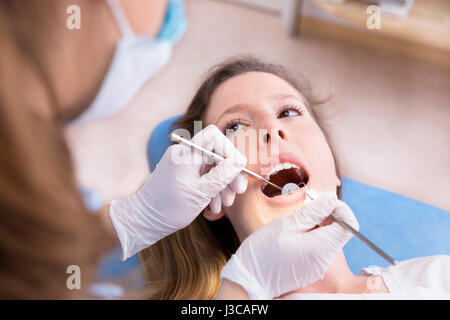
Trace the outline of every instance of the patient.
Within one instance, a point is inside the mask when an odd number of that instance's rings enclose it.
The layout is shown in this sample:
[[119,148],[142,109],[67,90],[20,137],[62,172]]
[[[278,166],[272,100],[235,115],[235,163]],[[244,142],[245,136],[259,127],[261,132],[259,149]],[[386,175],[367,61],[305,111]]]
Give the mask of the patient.
[[[262,164],[260,160],[247,165],[248,169],[266,176],[271,171],[270,180],[281,186],[289,182],[297,184],[303,183],[318,192],[335,191],[339,194],[341,184],[336,163],[326,135],[319,124],[322,120],[318,110],[320,102],[313,98],[307,85],[300,86],[282,67],[264,63],[248,56],[229,60],[213,69],[194,97],[185,115],[177,121],[176,127],[188,129],[193,136],[194,121],[203,120],[203,126],[214,124],[228,136],[249,160],[251,149],[236,145],[237,139],[251,129],[266,129],[268,133],[257,145],[258,155],[269,154],[271,162]],[[188,227],[163,239],[153,246],[141,252],[140,257],[148,282],[147,299],[212,299],[217,296],[221,283],[220,274],[222,268],[244,239],[263,225],[278,217],[290,214],[302,205],[305,198],[305,187],[288,195],[283,195],[276,189],[250,178],[246,193],[237,196],[231,207],[225,203],[217,208],[218,214],[213,213],[209,207]],[[353,275],[348,266],[342,249],[323,278],[281,298],[301,298],[303,294],[363,294],[399,292],[417,285],[427,287],[427,276],[440,277],[450,265],[449,257],[439,256],[406,261],[388,269],[368,269],[359,275]],[[221,299],[248,298],[237,285],[236,293],[231,296],[220,294]],[[450,292],[450,280],[443,277],[440,289]],[[403,277],[405,283],[396,283],[391,274]],[[270,144],[277,144],[279,151],[271,155]],[[278,163],[290,164],[272,171]],[[406,270],[410,271],[408,276],[404,275]],[[331,223],[326,220],[323,224]]]

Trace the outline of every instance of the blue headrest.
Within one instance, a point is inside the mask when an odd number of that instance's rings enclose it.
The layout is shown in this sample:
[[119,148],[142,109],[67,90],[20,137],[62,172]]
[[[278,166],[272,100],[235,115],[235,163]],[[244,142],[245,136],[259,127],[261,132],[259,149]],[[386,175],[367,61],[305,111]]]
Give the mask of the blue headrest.
[[[414,258],[441,254],[450,255],[450,213],[419,201],[409,198],[344,177],[342,177],[342,200],[351,207],[360,225],[360,232],[396,260],[400,261]],[[358,239],[353,237],[344,248],[347,261],[352,271],[356,274],[363,267],[374,265],[385,267],[390,264],[370,249]]]
[[151,135],[149,140],[147,144],[147,156],[149,167],[151,172],[155,169],[157,164],[160,160],[164,154],[167,148],[171,145],[171,141],[169,135],[172,131],[170,127],[180,116],[176,116],[162,122],[156,127]]
[[[346,177],[342,177],[342,200],[351,207],[360,224],[360,232],[364,235],[397,261],[426,256],[442,254],[450,255],[450,213],[426,204],[388,191],[364,184]],[[344,248],[347,261],[353,273],[358,273],[361,268],[373,265],[384,267],[388,266],[388,262],[381,258],[358,239],[353,237]],[[152,171],[170,144],[169,134],[171,125],[179,116],[166,120],[155,128],[147,145],[147,152],[150,169]]]

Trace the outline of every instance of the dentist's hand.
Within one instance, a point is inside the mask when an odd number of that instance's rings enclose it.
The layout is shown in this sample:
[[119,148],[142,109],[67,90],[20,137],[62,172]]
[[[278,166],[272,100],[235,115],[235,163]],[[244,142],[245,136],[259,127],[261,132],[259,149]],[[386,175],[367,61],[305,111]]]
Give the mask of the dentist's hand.
[[301,288],[322,278],[333,262],[339,252],[352,236],[350,232],[334,221],[330,224],[310,230],[323,222],[333,212],[358,231],[359,225],[350,208],[336,197],[335,192],[326,193],[304,205],[301,210],[296,210],[293,214],[279,218],[268,223],[244,240],[236,252],[222,269],[221,278],[225,278],[242,286],[247,292],[251,299],[272,299],[288,292]]
[[225,158],[204,175],[202,172],[208,159],[200,153],[182,144],[178,144],[170,146],[149,178],[138,192],[125,200],[114,200],[110,206],[110,215],[123,249],[122,258],[124,260],[168,235],[187,226],[211,203],[211,212],[219,213],[222,205],[229,206],[233,203],[236,193],[244,193],[247,187],[247,177],[240,171],[245,168],[247,160],[222,133],[216,126],[210,125],[195,135],[191,141],[209,150],[213,150]]

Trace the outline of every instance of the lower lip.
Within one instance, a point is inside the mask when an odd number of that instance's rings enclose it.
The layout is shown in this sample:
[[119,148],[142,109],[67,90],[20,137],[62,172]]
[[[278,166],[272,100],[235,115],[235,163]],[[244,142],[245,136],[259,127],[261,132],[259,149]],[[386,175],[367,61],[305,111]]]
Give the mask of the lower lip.
[[304,201],[306,196],[305,192],[309,185],[309,183],[304,187],[300,188],[295,191],[288,194],[275,196],[276,197],[270,197],[266,196],[261,190],[261,193],[265,200],[270,206],[279,207],[285,207],[295,205],[300,203]]

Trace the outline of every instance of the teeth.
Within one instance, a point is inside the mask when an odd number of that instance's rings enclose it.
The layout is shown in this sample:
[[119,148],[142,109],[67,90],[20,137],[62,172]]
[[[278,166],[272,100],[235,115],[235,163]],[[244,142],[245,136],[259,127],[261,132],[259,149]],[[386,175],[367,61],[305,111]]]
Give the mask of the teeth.
[[269,180],[271,175],[275,174],[280,171],[292,168],[300,169],[300,167],[295,164],[288,162],[283,162],[285,163],[281,163],[272,168],[270,172],[266,175],[266,179]]

